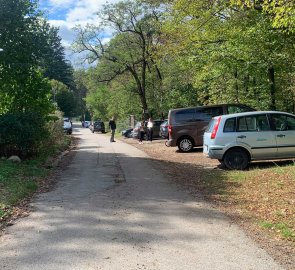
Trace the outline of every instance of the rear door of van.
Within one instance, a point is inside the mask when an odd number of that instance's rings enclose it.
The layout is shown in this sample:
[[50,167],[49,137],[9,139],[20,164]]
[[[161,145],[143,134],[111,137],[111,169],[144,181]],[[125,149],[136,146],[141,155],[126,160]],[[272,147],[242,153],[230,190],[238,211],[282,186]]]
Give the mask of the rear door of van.
[[212,117],[218,116],[223,114],[223,107],[221,106],[218,106],[214,107],[196,108],[196,113],[194,137],[196,145],[203,145],[203,137],[205,132]]

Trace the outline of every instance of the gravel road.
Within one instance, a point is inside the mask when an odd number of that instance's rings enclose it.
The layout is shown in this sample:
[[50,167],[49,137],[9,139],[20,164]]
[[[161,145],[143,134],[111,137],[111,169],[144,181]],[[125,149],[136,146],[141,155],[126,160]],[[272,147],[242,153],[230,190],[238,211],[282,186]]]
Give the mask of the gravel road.
[[10,227],[0,239],[0,269],[46,270],[131,269],[144,269],[177,270],[182,269],[235,270],[239,269],[256,270],[275,270],[283,269],[263,250],[259,248],[236,226],[209,204],[190,196],[171,183],[163,173],[153,167],[150,158],[137,148],[119,141],[110,144],[108,135],[90,133],[88,129],[74,128],[74,135],[81,138],[73,160],[61,174],[56,187],[53,191],[39,195],[32,205],[35,209],[28,217],[19,220],[14,226]]

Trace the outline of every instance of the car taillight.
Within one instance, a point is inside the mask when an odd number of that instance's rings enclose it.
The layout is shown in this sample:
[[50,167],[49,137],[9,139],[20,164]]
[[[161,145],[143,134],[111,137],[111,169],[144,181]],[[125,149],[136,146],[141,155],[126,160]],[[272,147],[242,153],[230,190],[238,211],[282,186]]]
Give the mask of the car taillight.
[[211,139],[215,139],[219,126],[221,119],[221,117],[218,117],[216,122],[215,123],[214,128],[213,126],[213,130],[211,134]]
[[172,130],[172,126],[170,125],[168,125],[168,129],[169,137],[171,136]]

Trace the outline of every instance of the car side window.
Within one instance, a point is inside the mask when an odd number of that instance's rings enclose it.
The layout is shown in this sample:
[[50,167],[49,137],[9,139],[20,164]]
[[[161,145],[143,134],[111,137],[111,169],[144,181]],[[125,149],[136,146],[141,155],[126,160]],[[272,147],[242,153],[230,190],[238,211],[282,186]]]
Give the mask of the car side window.
[[279,131],[294,130],[295,130],[295,118],[291,116],[287,115],[279,114],[272,114],[271,116],[273,125],[274,125],[275,130]]
[[224,126],[223,132],[235,132],[236,126],[236,118],[229,118],[231,119],[227,119]]
[[255,110],[247,106],[241,105],[228,105],[227,110],[228,110],[228,114],[232,114],[236,113],[247,112],[253,111]]
[[253,115],[249,116],[241,117],[238,118],[238,131],[245,131],[249,132],[254,131],[267,131],[271,130],[267,116],[265,114],[261,114],[259,115]]
[[208,108],[197,109],[196,112],[196,120],[199,121],[210,121],[212,117],[218,116],[223,114],[222,109],[222,107],[210,107]]
[[195,114],[195,109],[185,109],[183,110],[177,111],[175,114],[175,121],[178,122],[184,123],[187,122],[191,122],[196,121]]
[[270,131],[271,129],[268,119],[268,117],[267,116],[263,114],[264,115],[257,115],[256,120],[256,130],[259,131]]

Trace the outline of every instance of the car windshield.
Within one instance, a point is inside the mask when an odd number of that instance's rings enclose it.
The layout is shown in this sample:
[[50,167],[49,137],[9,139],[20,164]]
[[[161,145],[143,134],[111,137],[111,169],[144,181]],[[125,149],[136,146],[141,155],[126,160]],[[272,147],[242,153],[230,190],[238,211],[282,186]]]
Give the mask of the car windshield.
[[213,130],[213,128],[217,120],[218,119],[212,118],[214,119],[211,119],[206,130],[206,132],[212,132]]

